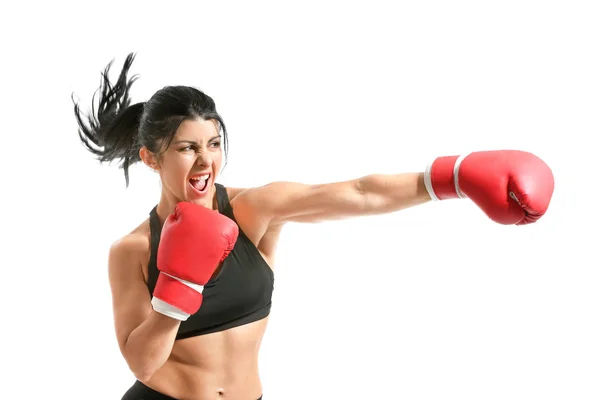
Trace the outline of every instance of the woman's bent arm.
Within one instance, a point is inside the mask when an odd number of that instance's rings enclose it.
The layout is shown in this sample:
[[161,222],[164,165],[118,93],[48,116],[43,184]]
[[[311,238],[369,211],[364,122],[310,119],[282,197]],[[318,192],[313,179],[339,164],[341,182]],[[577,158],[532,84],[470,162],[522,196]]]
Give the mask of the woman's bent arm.
[[141,254],[147,253],[147,239],[131,234],[113,243],[109,252],[109,280],[112,294],[114,319],[116,334],[120,350],[130,369],[138,380],[143,382],[149,380],[154,373],[166,362],[172,350],[179,326],[180,321],[155,312],[151,305],[151,297],[142,272],[142,259]]

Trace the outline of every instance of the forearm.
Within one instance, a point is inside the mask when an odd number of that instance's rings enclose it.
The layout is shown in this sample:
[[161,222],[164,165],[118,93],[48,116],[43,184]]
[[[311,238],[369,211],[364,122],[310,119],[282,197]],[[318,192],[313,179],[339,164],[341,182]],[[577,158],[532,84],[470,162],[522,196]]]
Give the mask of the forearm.
[[124,354],[130,368],[136,377],[141,381],[146,381],[166,362],[172,350],[176,335],[181,322],[177,320],[158,313],[153,310],[148,316],[145,321],[131,332],[124,346]]
[[403,173],[399,174],[375,174],[366,176],[360,179],[358,183],[359,189],[363,197],[363,214],[377,214],[388,213],[397,211],[429,202],[431,198],[425,186],[423,173]]

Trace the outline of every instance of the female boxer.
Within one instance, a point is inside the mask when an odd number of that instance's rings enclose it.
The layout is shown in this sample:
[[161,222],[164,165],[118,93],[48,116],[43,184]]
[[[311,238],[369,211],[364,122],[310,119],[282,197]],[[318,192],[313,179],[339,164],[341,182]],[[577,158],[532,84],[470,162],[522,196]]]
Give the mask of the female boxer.
[[281,228],[288,222],[311,222],[393,212],[434,200],[469,198],[495,222],[503,224],[525,224],[534,222],[544,215],[553,192],[554,178],[545,163],[530,153],[518,151],[492,151],[471,153],[465,157],[449,156],[436,158],[423,173],[375,174],[343,182],[313,185],[290,182],[277,182],[254,188],[227,188],[216,182],[227,148],[227,129],[211,97],[193,87],[169,86],[158,91],[146,102],[130,104],[129,91],[134,80],[127,75],[135,55],[129,54],[115,84],[109,81],[110,63],[104,70],[96,114],[83,115],[75,103],[80,139],[102,161],[119,160],[129,184],[128,166],[140,160],[159,174],[162,184],[161,196],[147,218],[130,232],[114,242],[109,251],[109,276],[112,294],[116,335],[122,355],[137,379],[124,396],[123,400],[156,399],[217,399],[253,400],[263,398],[258,368],[258,353],[270,311],[273,286],[273,260]]

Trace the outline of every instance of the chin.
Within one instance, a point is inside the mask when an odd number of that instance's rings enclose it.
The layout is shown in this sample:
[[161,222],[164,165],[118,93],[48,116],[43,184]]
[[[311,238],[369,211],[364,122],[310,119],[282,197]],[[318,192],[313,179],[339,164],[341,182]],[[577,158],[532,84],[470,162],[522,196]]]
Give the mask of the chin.
[[190,202],[202,204],[207,202],[205,201],[212,201],[212,196],[214,185],[214,173],[210,173],[193,177],[186,182],[186,197]]

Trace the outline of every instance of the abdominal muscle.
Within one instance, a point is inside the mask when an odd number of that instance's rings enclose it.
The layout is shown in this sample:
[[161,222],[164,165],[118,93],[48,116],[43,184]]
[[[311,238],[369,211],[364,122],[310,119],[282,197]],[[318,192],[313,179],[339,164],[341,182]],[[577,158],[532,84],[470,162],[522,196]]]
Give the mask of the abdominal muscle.
[[180,400],[225,400],[229,399],[242,400],[257,400],[262,394],[262,388],[258,368],[258,356],[261,341],[267,325],[268,317],[261,320],[220,332],[183,339],[176,341],[170,356],[163,366],[144,384],[155,390]]

